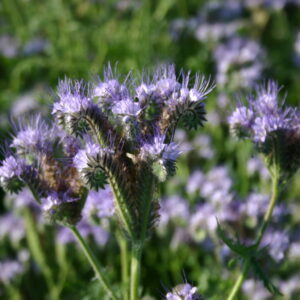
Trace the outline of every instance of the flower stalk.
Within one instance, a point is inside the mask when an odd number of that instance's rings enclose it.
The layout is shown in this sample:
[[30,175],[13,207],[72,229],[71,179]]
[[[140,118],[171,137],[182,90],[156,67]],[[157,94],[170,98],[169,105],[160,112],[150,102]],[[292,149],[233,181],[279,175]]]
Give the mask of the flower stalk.
[[117,300],[118,298],[115,293],[109,285],[107,280],[99,264],[99,263],[91,249],[75,226],[70,226],[69,228],[77,239],[83,251],[87,258],[95,273],[97,278],[107,293],[113,300]]
[[[255,249],[257,250],[260,244],[266,230],[270,222],[272,216],[273,210],[276,204],[279,194],[279,178],[278,173],[280,172],[276,172],[273,174],[272,181],[272,195],[266,212],[264,216],[262,224],[258,232],[255,243],[256,248]],[[242,272],[235,283],[235,284],[232,289],[227,300],[233,300],[235,299],[240,288],[246,278],[248,273],[251,266],[251,260],[247,259],[244,264]]]
[[140,279],[141,265],[142,245],[138,243],[133,243],[132,247],[131,258],[131,273],[130,292],[130,300],[138,300],[139,293],[138,292]]

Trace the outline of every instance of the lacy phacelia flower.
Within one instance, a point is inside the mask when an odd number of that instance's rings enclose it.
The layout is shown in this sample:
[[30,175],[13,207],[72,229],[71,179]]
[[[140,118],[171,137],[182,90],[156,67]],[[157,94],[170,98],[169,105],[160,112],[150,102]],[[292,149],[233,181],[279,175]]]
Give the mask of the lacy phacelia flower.
[[69,114],[78,113],[82,110],[87,108],[92,105],[90,98],[85,95],[85,92],[83,82],[76,81],[73,83],[70,79],[66,79],[59,82],[58,89],[58,99],[53,105],[52,114],[62,113],[65,114]]
[[[281,179],[287,179],[298,169],[300,161],[299,149],[300,143],[300,115],[298,110],[290,107],[284,108],[282,102],[279,97],[279,93],[280,89],[275,82],[269,81],[267,85],[258,87],[254,96],[248,97],[248,106],[240,104],[238,108],[233,113],[229,118],[230,127],[233,134],[239,137],[247,137],[252,139],[258,147],[258,150],[264,154],[267,160],[267,164],[270,171],[273,172],[272,168],[277,164],[280,170]],[[276,160],[274,155],[276,151]]]
[[18,158],[14,157],[16,156],[10,155],[2,162],[2,166],[0,166],[0,182],[3,187],[7,190],[13,192],[18,192],[23,186],[23,182],[20,177],[24,172],[26,167],[25,162],[23,159]]
[[57,136],[54,128],[50,129],[48,125],[42,120],[40,115],[38,115],[27,124],[21,124],[10,146],[11,148],[15,148],[17,152],[21,155],[30,154],[43,154],[48,153],[51,149],[51,145],[53,141]]
[[214,55],[217,65],[217,76],[216,81],[222,86],[228,86],[231,88],[252,86],[260,78],[264,68],[263,59],[265,55],[264,51],[256,41],[244,38],[234,37],[224,43],[219,45],[216,49]]
[[128,98],[115,103],[115,104],[112,109],[112,112],[119,115],[130,116],[138,116],[141,111],[141,109],[139,103],[135,102],[131,99]]
[[20,262],[16,260],[6,260],[4,261],[0,261],[0,267],[1,271],[0,274],[0,282],[4,284],[11,284],[11,283],[17,276],[22,274],[24,272],[24,268]]
[[166,300],[200,300],[203,298],[198,294],[197,289],[197,287],[194,287],[187,283],[185,284],[179,285],[174,288],[173,288],[172,292],[167,293],[166,298]]
[[89,194],[86,200],[86,202],[82,212],[83,216],[87,218],[92,218],[90,217],[96,216],[99,218],[105,218],[112,217],[114,213],[115,209],[113,199],[113,194],[111,189],[109,185],[106,185],[104,189],[99,190],[98,192],[93,190],[89,192]]

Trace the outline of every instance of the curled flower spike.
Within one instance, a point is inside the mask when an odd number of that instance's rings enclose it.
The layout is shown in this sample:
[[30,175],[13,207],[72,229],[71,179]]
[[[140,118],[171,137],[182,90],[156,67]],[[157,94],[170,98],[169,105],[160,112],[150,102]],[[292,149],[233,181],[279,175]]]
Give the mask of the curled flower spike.
[[15,129],[16,132],[11,144],[10,147],[16,149],[17,153],[23,156],[30,154],[37,154],[37,155],[49,153],[52,149],[52,145],[54,141],[57,136],[55,131],[55,127],[51,129],[46,123],[45,121],[41,119],[41,115],[37,115],[28,122],[28,124],[24,123],[24,124],[20,123],[18,127],[20,127]]
[[283,105],[284,101],[279,98],[279,93],[280,89],[275,82],[270,81],[264,86],[258,86],[255,95],[248,98],[248,105],[244,105],[240,104],[228,119],[231,130],[233,134],[241,138],[251,138],[261,153],[265,155],[270,172],[274,173],[274,166],[279,171],[281,180],[285,180],[292,176],[299,167],[300,161],[299,149],[300,143],[300,117],[298,109],[289,107],[284,109]]

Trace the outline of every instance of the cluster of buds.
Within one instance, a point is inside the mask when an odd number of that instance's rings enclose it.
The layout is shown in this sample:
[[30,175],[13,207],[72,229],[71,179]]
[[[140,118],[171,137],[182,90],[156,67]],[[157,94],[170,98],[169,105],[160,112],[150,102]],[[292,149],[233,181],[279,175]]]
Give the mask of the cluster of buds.
[[300,162],[299,148],[300,146],[300,115],[298,109],[289,107],[283,108],[284,101],[279,99],[279,93],[280,89],[275,82],[271,81],[265,86],[261,86],[257,87],[255,95],[248,96],[248,106],[240,103],[229,118],[229,123],[233,134],[240,138],[249,138],[254,142],[257,147],[258,151],[264,155],[268,167],[272,175],[278,172],[282,183],[292,176],[298,169]]
[[39,117],[25,125],[19,127],[10,145],[11,155],[4,160],[0,169],[1,184],[10,192],[18,192],[23,185],[28,185],[49,219],[68,225],[76,224],[80,219],[80,215],[89,189],[103,189],[109,183],[113,192],[115,209],[124,230],[132,240],[144,241],[158,218],[158,185],[176,172],[175,162],[181,152],[173,140],[174,132],[179,122],[190,129],[202,125],[205,118],[204,100],[213,87],[209,81],[197,75],[192,86],[190,84],[190,73],[176,76],[174,66],[163,66],[158,68],[153,76],[142,76],[142,80],[137,84],[130,73],[123,81],[117,78],[109,65],[104,74],[104,78],[92,83],[87,83],[66,79],[59,82],[57,96],[53,104],[52,113],[54,120],[50,126]]

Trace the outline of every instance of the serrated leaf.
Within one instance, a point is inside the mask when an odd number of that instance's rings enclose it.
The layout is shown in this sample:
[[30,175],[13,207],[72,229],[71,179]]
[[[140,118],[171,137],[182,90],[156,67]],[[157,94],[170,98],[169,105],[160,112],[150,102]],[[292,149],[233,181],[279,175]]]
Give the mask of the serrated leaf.
[[247,246],[243,244],[242,244],[238,238],[237,239],[236,241],[229,237],[226,232],[222,229],[221,225],[218,223],[217,229],[217,233],[219,237],[231,250],[239,255],[244,258],[248,258],[254,255],[254,254],[256,250],[256,245],[253,245]]
[[278,295],[282,296],[282,294],[278,288],[273,284],[269,278],[269,277],[263,270],[260,265],[254,257],[251,260],[251,267],[253,268],[254,272],[257,276],[263,283],[266,289],[267,287],[268,291],[274,295]]

